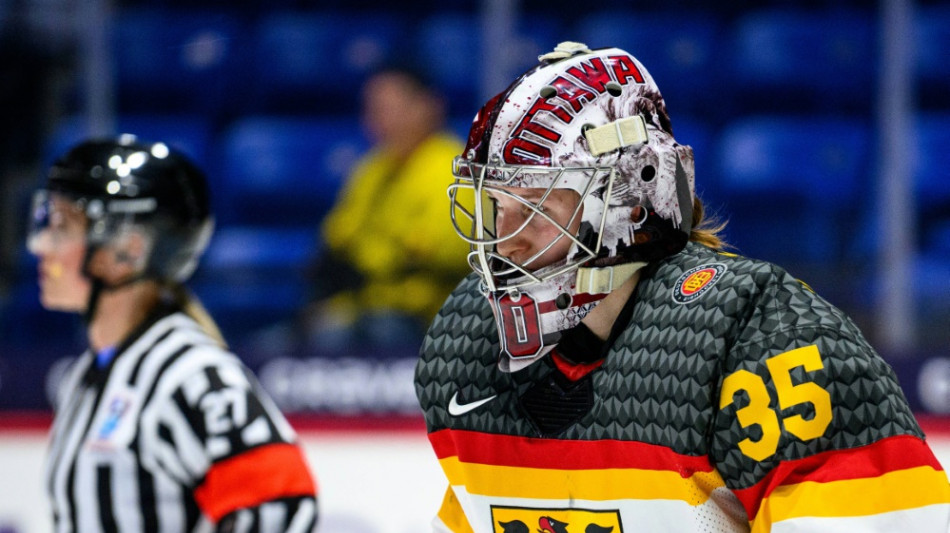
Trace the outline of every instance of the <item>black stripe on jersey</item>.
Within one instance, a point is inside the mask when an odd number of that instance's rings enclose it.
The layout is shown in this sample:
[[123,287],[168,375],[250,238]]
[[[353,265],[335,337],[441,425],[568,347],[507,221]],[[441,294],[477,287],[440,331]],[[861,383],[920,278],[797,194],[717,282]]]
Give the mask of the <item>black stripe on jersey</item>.
[[[258,533],[261,531],[260,516],[260,508],[256,509],[239,509],[230,513],[221,519],[216,528],[216,533],[229,533],[238,530],[238,524],[242,526],[240,530],[243,533]],[[240,524],[242,520],[246,520],[249,519],[251,523],[245,524]],[[283,531],[287,528],[284,526]]]
[[170,445],[173,446],[176,444],[173,437],[171,429],[164,423],[159,423],[157,431],[157,435],[161,440]]
[[[156,374],[156,378],[151,384],[147,393],[143,397],[141,410],[144,412],[146,408],[150,403],[159,384],[167,369],[179,359],[182,355],[194,346],[191,344],[185,344],[173,353],[164,361]],[[145,360],[144,356],[141,360]]]
[[[306,501],[313,501],[313,498],[307,497],[297,497],[295,498],[283,499],[279,501],[284,502],[287,507],[287,512],[284,525],[284,531],[293,522],[297,515],[301,510],[301,505]],[[312,531],[318,522],[319,514],[319,507],[314,500],[313,510],[313,514],[303,531]]]
[[97,490],[99,509],[100,524],[104,533],[115,533],[118,531],[112,505],[112,470],[110,466],[102,465],[97,468]]
[[[70,461],[69,472],[66,482],[66,491],[69,501],[69,516],[71,528],[77,528],[77,512],[76,508],[77,496],[75,493],[76,487],[76,470],[78,464],[74,457],[79,454],[85,440],[83,439],[79,444],[77,449],[73,451],[74,456]],[[103,396],[105,382],[100,382],[95,385],[95,398],[92,405],[88,419],[85,422],[81,435],[87,435],[95,419],[98,408]]]
[[142,352],[128,380],[129,387],[134,387],[138,379],[139,374],[144,363],[148,356],[155,347],[166,339],[175,331],[175,327],[169,327],[169,329],[161,335],[153,342],[151,346]]
[[185,397],[183,390],[180,388],[173,394],[172,399],[178,410],[182,413],[192,432],[196,435],[206,435],[206,427],[205,420],[201,411],[190,405]]
[[[76,504],[77,500],[75,492],[75,485],[76,465],[76,461],[71,461],[69,473],[66,480],[66,490],[69,503],[69,523],[75,530],[77,522],[77,517]],[[88,432],[88,425],[86,429]]]
[[194,498],[183,498],[186,522],[186,531],[194,531],[197,524],[202,517],[201,511],[200,511]]
[[216,368],[209,367],[205,369],[205,373],[209,381],[209,391],[213,391],[220,390],[227,387],[226,385],[220,377],[218,373]]
[[140,508],[142,513],[143,527],[143,531],[158,531],[159,525],[156,506],[155,491],[155,481],[153,475],[148,471],[142,468],[140,463],[137,469]]

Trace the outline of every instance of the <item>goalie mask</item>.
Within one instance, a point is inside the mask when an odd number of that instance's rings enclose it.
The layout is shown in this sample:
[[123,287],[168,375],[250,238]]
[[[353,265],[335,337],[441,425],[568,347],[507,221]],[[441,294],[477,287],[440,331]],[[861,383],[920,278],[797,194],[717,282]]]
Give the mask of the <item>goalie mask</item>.
[[[162,143],[142,144],[133,135],[124,135],[116,139],[85,141],[75,146],[52,165],[44,187],[35,192],[27,247],[36,255],[43,246],[56,245],[57,227],[51,223],[59,209],[71,209],[87,220],[85,235],[86,253],[82,268],[84,275],[93,281],[94,289],[87,307],[87,315],[94,313],[99,291],[113,289],[141,279],[182,282],[189,278],[210,238],[213,226],[207,182],[203,173],[185,156]],[[109,246],[135,266],[133,275],[116,283],[96,278],[90,271],[90,262],[96,251]],[[139,244],[133,253],[128,244],[134,240]]]
[[[469,264],[480,275],[498,325],[503,355],[502,368],[517,369],[545,354],[602,299],[647,263],[677,253],[685,246],[691,229],[694,192],[693,154],[690,147],[676,143],[660,91],[642,64],[627,52],[614,48],[592,51],[582,44],[567,42],[539,58],[540,63],[487,103],[475,117],[465,151],[453,164],[455,182],[449,187],[452,220],[459,235],[471,245]],[[536,243],[529,258],[500,253],[533,224],[550,224],[556,235],[550,242]],[[580,201],[559,220],[549,214],[558,189],[573,190]],[[520,225],[496,229],[496,204],[516,205],[523,213]],[[570,243],[566,254],[551,262],[543,259],[554,251]]]

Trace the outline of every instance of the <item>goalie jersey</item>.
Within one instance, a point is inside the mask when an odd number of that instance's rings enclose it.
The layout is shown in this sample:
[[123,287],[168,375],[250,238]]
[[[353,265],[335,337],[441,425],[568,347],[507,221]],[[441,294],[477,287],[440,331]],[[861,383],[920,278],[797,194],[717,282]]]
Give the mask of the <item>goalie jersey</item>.
[[946,474],[928,446],[890,367],[877,355],[848,317],[775,265],[722,253],[691,243],[682,252],[647,267],[596,364],[572,365],[552,354],[515,373],[499,370],[499,338],[491,310],[474,274],[463,281],[446,302],[427,334],[416,371],[416,391],[425,415],[429,438],[450,484],[433,527],[436,532],[514,533],[728,532],[801,531],[947,532],[950,527],[950,488]]

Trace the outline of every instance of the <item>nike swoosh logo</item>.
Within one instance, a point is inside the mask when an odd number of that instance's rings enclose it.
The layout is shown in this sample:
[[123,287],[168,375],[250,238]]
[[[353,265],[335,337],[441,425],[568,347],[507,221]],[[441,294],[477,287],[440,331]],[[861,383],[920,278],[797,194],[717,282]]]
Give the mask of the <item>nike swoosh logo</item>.
[[450,400],[448,408],[449,414],[453,416],[460,416],[469,412],[491,401],[497,397],[497,395],[493,395],[476,401],[464,404],[458,404],[458,392],[455,392]]

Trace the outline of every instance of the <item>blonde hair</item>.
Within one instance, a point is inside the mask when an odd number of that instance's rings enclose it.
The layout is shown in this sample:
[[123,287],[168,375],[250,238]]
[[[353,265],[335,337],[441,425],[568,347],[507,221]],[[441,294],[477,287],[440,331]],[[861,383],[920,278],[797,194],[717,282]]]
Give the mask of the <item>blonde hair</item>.
[[198,323],[203,330],[223,347],[227,348],[227,344],[218,326],[214,320],[198,298],[186,287],[180,283],[168,283],[165,287],[171,294],[176,304],[190,317]]
[[717,250],[721,250],[732,247],[719,235],[728,223],[715,216],[704,218],[705,214],[705,210],[702,202],[698,196],[694,198],[692,215],[693,221],[693,227],[690,233],[689,240],[710,248]]

